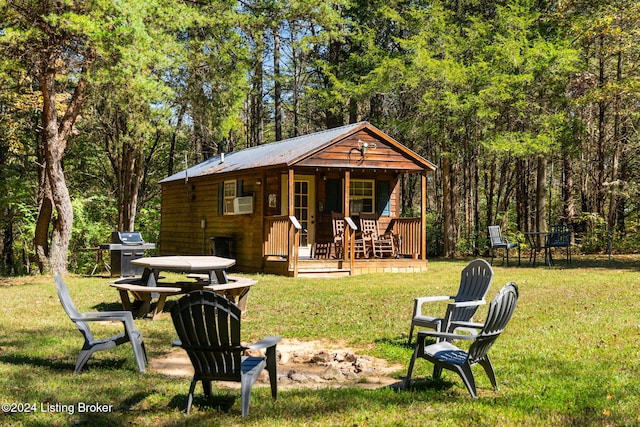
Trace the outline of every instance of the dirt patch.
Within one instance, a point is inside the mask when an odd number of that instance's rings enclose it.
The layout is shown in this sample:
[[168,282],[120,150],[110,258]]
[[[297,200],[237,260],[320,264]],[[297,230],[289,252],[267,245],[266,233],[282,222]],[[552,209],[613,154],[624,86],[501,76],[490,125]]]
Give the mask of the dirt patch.
[[[277,345],[278,361],[278,388],[316,388],[350,386],[365,388],[378,388],[397,383],[398,379],[390,377],[391,373],[403,370],[406,366],[398,365],[389,365],[385,360],[358,354],[356,350],[318,341],[283,340]],[[193,368],[185,352],[180,349],[173,349],[168,355],[150,360],[150,368],[155,371],[168,376],[185,377],[193,377]],[[258,383],[268,384],[268,373],[264,370]]]
[[17,277],[4,277],[0,278],[0,287],[7,287],[16,286],[29,285],[42,279],[42,276],[19,276]]

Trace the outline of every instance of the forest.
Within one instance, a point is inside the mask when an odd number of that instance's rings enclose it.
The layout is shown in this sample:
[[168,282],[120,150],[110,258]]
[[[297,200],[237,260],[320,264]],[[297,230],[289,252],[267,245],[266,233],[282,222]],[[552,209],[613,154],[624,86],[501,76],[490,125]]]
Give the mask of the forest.
[[[159,180],[211,156],[365,120],[439,166],[428,178],[428,255],[452,257],[487,253],[487,225],[499,224],[510,237],[531,230],[546,230],[550,224],[572,224],[583,253],[634,252],[639,246],[638,225],[640,61],[640,3],[626,0],[501,0],[328,0],[323,2],[304,0],[0,0],[0,276],[53,271],[86,271],[93,259],[84,249],[108,241],[112,230],[140,230],[148,242],[156,240],[160,225]],[[409,216],[418,208],[419,179],[409,176],[403,180],[402,209]]]

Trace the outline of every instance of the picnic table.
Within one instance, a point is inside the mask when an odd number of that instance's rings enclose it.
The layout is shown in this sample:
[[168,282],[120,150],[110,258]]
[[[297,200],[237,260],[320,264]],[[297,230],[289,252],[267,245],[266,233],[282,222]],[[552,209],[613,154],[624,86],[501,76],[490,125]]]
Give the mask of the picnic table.
[[550,254],[546,246],[546,239],[549,232],[547,231],[536,231],[532,232],[525,232],[524,235],[531,249],[530,257],[529,258],[529,262],[535,268],[537,253],[544,250],[544,260],[546,265],[551,266],[552,262],[550,258]]
[[154,286],[160,273],[164,271],[208,274],[210,284],[222,284],[229,283],[225,271],[236,264],[235,259],[212,256],[161,256],[159,257],[145,257],[132,260],[131,264],[144,268],[142,279],[147,286]]
[[[160,257],[148,257],[132,260],[131,263],[145,268],[142,277],[128,278],[115,281],[110,285],[119,291],[124,309],[133,311],[138,317],[145,317],[149,312],[154,320],[163,309],[167,296],[187,293],[193,290],[202,289],[207,289],[223,295],[237,304],[244,311],[246,307],[250,287],[256,284],[255,280],[234,276],[228,276],[225,270],[236,264],[234,259],[212,256],[164,256]],[[193,280],[174,282],[160,282],[162,271],[189,273],[186,277]],[[157,299],[154,310],[151,310],[153,299]],[[135,302],[131,301],[129,294],[133,295]]]

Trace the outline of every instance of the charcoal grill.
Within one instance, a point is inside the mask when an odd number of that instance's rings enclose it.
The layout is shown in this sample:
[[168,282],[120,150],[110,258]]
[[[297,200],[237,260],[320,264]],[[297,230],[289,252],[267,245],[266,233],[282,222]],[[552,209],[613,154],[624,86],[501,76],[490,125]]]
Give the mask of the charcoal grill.
[[116,231],[112,233],[112,243],[101,245],[101,249],[107,249],[110,251],[111,269],[111,276],[118,275],[122,277],[133,276],[142,274],[144,268],[135,266],[131,264],[132,260],[144,257],[144,251],[156,248],[155,243],[149,243],[144,241],[140,232],[131,232]]

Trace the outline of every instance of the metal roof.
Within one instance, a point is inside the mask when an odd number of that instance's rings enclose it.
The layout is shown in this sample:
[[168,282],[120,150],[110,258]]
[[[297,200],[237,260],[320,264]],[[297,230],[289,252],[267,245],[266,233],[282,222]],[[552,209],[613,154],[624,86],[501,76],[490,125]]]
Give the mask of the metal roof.
[[[199,164],[170,176],[159,182],[163,183],[219,173],[225,173],[244,170],[266,167],[288,166],[313,154],[336,141],[344,138],[365,127],[384,134],[367,122],[359,122],[311,134],[305,135],[245,149],[240,151],[222,154],[212,157]],[[427,164],[431,163],[414,153],[416,157]],[[403,146],[387,136],[389,141],[399,146]]]

